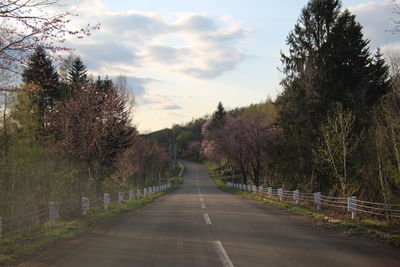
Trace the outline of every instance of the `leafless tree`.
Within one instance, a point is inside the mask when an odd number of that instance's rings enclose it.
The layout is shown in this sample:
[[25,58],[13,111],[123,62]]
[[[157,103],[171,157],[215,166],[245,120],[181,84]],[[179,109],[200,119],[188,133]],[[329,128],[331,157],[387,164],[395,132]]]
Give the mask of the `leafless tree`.
[[91,30],[97,29],[100,25],[87,25],[80,29],[72,29],[68,27],[71,18],[74,14],[73,10],[69,10],[63,11],[61,6],[58,0],[0,0],[0,71],[4,71],[10,73],[18,73],[21,65],[26,60],[26,56],[30,53],[39,45],[53,52],[69,49],[62,45],[66,37],[72,35],[81,38],[90,34]]

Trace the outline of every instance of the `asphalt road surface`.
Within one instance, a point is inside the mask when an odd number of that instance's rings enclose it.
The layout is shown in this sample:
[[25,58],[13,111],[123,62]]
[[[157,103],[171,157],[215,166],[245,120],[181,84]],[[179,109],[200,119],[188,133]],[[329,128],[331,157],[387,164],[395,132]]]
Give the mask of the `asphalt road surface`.
[[400,255],[400,249],[388,248],[374,242],[369,242],[341,236],[333,232],[316,227],[299,216],[295,216],[271,207],[263,206],[219,190],[209,177],[205,166],[193,163],[185,163],[184,184],[176,191],[158,199],[154,203],[139,211],[130,213],[125,219],[112,227],[107,233],[67,251],[47,264],[54,266],[93,266],[97,267],[108,266],[231,266],[364,266],[400,266],[400,262],[394,258]]

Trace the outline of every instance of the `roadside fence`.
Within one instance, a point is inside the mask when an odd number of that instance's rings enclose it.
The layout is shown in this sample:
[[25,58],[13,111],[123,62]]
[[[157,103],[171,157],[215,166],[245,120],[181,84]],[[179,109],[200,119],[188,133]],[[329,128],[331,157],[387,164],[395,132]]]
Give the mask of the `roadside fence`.
[[43,207],[31,212],[9,217],[0,217],[0,239],[19,233],[23,231],[33,229],[36,227],[48,225],[54,228],[57,224],[57,217],[65,220],[87,216],[90,210],[96,209],[101,209],[108,210],[112,200],[120,205],[126,200],[131,200],[140,199],[167,190],[171,188],[171,183],[165,184],[135,190],[129,190],[129,192],[118,192],[114,198],[108,193],[104,193],[103,197],[95,199],[91,199],[87,197],[82,197],[80,202],[78,201],[73,201],[66,203],[49,202],[47,207]]
[[332,208],[346,211],[351,213],[351,218],[355,220],[359,213],[369,217],[385,218],[387,220],[400,218],[400,204],[389,204],[365,201],[357,199],[357,196],[345,197],[335,197],[322,195],[321,192],[310,193],[302,192],[298,190],[289,191],[282,188],[275,189],[271,187],[267,187],[241,184],[227,182],[227,187],[242,191],[251,192],[255,194],[264,195],[270,197],[277,197],[280,201],[287,200],[293,200],[297,205],[303,202],[313,203],[318,211],[324,207],[324,206]]

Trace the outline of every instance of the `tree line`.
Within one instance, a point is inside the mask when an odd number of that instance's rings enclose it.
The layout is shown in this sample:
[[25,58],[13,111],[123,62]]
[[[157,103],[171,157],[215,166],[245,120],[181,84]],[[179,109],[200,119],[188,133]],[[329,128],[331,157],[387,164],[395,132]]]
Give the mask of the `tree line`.
[[[400,202],[400,129],[399,58],[394,56],[386,60],[379,49],[372,51],[369,47],[369,40],[363,36],[362,27],[350,10],[343,10],[339,0],[310,0],[302,10],[297,22],[287,38],[287,51],[281,53],[283,79],[281,85],[283,89],[276,99],[244,108],[226,111],[220,103],[213,115],[208,117],[202,128],[202,138],[190,142],[202,142],[197,151],[200,160],[205,158],[214,162],[222,169],[234,170],[241,175],[242,182],[307,191],[318,191],[337,196],[346,196],[354,194],[362,198],[386,202]],[[189,143],[185,150],[190,151]]]
[[60,75],[44,46],[38,46],[30,56],[21,73],[22,87],[18,92],[3,91],[1,99],[0,146],[0,187],[3,213],[14,213],[10,208],[18,209],[30,203],[35,207],[45,204],[50,200],[70,199],[75,196],[90,195],[96,197],[105,190],[111,192],[152,183],[152,179],[158,179],[159,174],[166,165],[166,155],[162,148],[153,141],[139,135],[132,122],[131,112],[133,96],[127,87],[126,77],[122,76],[113,81],[107,77],[94,79],[88,74],[85,66],[80,57],[71,55],[63,59]]

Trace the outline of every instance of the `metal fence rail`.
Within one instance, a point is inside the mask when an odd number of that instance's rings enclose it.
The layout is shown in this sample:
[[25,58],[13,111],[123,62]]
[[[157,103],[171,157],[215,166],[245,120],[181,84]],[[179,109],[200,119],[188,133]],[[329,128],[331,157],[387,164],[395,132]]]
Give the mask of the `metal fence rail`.
[[[227,186],[233,189],[256,193],[254,194],[266,195],[270,197],[278,197],[280,201],[287,199],[293,200],[298,204],[301,202],[307,202],[315,204],[318,210],[324,206],[344,210],[351,212],[352,219],[357,219],[357,212],[366,215],[364,216],[384,217],[387,219],[396,219],[400,218],[400,204],[392,204],[372,202],[362,200],[358,200],[355,196],[347,197],[336,197],[323,195],[319,192],[313,193],[301,192],[298,190],[289,191],[282,188],[262,187],[263,186],[258,187],[228,182]],[[251,188],[251,190],[247,189]]]

